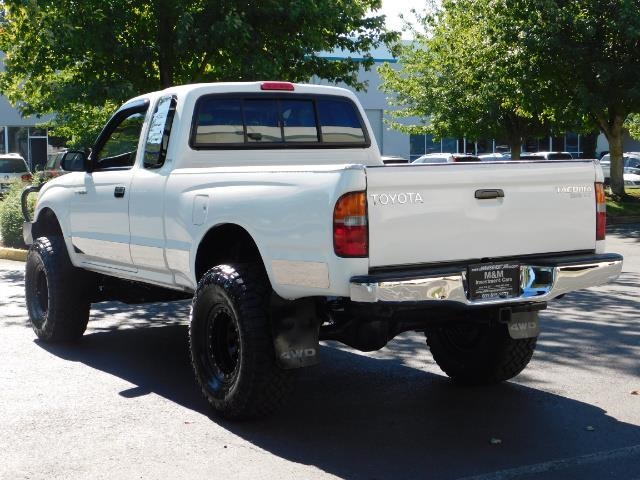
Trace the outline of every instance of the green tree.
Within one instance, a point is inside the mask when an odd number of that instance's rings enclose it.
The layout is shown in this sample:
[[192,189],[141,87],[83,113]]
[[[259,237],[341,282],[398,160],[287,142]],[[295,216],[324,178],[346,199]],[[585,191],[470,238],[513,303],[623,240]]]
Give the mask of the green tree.
[[[308,80],[312,75],[362,88],[356,77],[359,67],[370,68],[374,61],[368,52],[379,45],[396,39],[398,34],[384,30],[384,17],[370,14],[381,6],[380,0],[262,0],[258,2],[240,2],[233,0],[56,0],[4,0],[4,23],[0,31],[0,49],[6,53],[5,70],[0,76],[0,90],[26,115],[55,113],[54,127],[78,144],[93,136],[115,105],[137,94],[178,84],[215,81],[248,81],[262,79]],[[350,59],[338,61],[321,57],[318,53],[337,48],[353,53],[365,61]]]
[[631,114],[627,119],[625,123],[626,128],[628,129],[631,136],[636,139],[640,141],[640,114]]
[[395,94],[391,102],[399,108],[391,113],[397,118],[418,117],[422,122],[417,125],[404,125],[395,121],[394,127],[414,133],[433,133],[436,137],[453,136],[473,139],[488,138],[502,138],[507,140],[511,148],[513,158],[519,158],[521,146],[526,136],[545,136],[553,126],[558,129],[568,125],[561,120],[572,117],[565,111],[546,108],[557,91],[534,75],[539,69],[536,63],[539,56],[530,56],[519,47],[523,31],[504,12],[508,7],[506,0],[444,0],[440,11],[420,19],[426,34],[418,34],[416,42],[401,49],[400,60],[401,68],[397,71],[388,64],[381,69],[384,91]]
[[624,197],[623,164],[623,141],[625,120],[632,114],[640,112],[640,2],[636,0],[568,0],[561,2],[554,0],[530,0],[534,9],[539,12],[536,22],[520,13],[518,17],[526,26],[535,49],[525,44],[524,48],[530,51],[546,51],[545,61],[542,65],[541,76],[551,81],[556,80],[564,92],[559,105],[569,106],[581,114],[584,121],[600,128],[608,140],[611,157],[611,187],[614,194]]

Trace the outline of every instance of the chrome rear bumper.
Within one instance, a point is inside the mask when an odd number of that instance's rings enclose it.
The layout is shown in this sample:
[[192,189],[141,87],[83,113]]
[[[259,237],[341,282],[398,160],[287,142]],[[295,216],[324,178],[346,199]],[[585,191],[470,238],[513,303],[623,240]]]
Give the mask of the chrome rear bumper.
[[453,302],[468,306],[486,306],[522,302],[544,302],[569,292],[607,283],[616,279],[621,274],[623,259],[619,254],[600,254],[536,259],[530,262],[521,261],[521,287],[519,296],[484,300],[469,300],[467,288],[467,273],[465,265],[443,268],[434,268],[412,274],[407,272],[384,273],[352,278],[350,285],[350,297],[353,302],[375,303],[426,302],[430,303]]

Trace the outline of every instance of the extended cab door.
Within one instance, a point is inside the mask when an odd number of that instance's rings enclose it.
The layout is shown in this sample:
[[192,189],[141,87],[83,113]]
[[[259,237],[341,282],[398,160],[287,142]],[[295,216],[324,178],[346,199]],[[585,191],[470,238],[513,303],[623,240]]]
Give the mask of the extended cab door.
[[165,211],[165,188],[169,174],[172,168],[171,161],[167,157],[167,153],[177,101],[175,96],[167,95],[158,99],[149,123],[149,127],[143,147],[141,168],[134,168],[129,203],[129,225],[131,234],[130,249],[133,262],[138,271],[138,276],[144,280],[168,284],[173,284],[173,276],[169,271],[165,257],[165,227],[164,223]]
[[125,105],[114,115],[98,137],[90,159],[93,171],[85,173],[83,185],[75,188],[73,200],[70,210],[70,219],[72,242],[83,263],[99,266],[135,271],[132,260],[129,246],[130,238],[128,210],[132,168],[135,162],[140,141],[140,136],[149,102],[145,100],[138,100]]

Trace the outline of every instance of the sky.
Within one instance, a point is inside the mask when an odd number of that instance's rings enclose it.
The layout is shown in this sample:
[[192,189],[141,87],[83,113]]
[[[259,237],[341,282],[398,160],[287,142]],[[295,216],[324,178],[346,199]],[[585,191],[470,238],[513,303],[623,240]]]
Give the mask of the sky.
[[[402,26],[402,22],[398,17],[399,14],[404,14],[406,18],[410,20],[413,18],[410,11],[413,7],[420,12],[427,2],[423,0],[382,0],[382,9],[377,13],[384,14],[387,16],[386,22],[387,28],[400,31]],[[407,39],[411,37],[405,32],[402,38]]]

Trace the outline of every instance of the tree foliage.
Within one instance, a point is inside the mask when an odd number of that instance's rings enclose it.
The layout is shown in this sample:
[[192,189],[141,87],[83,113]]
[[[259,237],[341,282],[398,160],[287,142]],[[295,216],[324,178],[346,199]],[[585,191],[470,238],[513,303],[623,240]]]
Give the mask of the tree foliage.
[[640,114],[631,114],[627,119],[625,125],[629,132],[632,137],[640,141]]
[[504,0],[444,0],[441,10],[421,19],[426,34],[419,34],[415,43],[404,48],[400,56],[401,69],[397,70],[388,65],[381,70],[385,91],[397,94],[392,102],[401,108],[393,112],[396,117],[419,117],[422,121],[422,125],[396,126],[407,131],[433,133],[436,137],[505,138],[511,146],[514,158],[518,158],[522,142],[528,136],[541,136],[547,134],[552,127],[563,128],[571,117],[565,111],[546,108],[557,92],[538,76],[537,56],[532,56],[521,47],[523,33],[521,24],[504,14],[511,3]]
[[[384,30],[384,17],[369,14],[380,7],[380,0],[262,0],[258,2],[240,2],[233,0],[4,0],[5,15],[0,35],[0,49],[6,53],[6,71],[0,75],[0,90],[25,114],[55,113],[54,126],[76,141],[96,133],[96,126],[123,100],[144,92],[186,83],[218,81],[248,81],[261,79],[308,80],[312,75],[361,88],[356,76],[360,67],[370,68],[373,62],[368,50],[396,39],[397,34]],[[318,53],[337,48],[354,53],[365,61],[350,59],[339,61],[321,57]]]
[[[416,116],[423,119],[423,127],[416,130],[432,132],[439,136],[506,137],[512,142],[527,135],[545,134],[547,130],[562,131],[569,128],[589,132],[597,128],[603,131],[609,141],[612,160],[611,179],[614,193],[624,195],[622,172],[622,146],[624,121],[631,115],[640,113],[640,1],[631,0],[444,0],[440,11],[423,19],[427,34],[419,37],[415,45],[404,50],[401,56],[402,67],[398,72],[387,66],[383,71],[386,91],[397,93],[398,118]],[[638,116],[631,116],[627,125],[640,136]]]
[[542,45],[548,56],[542,64],[542,78],[557,79],[564,87],[565,95],[560,97],[560,106],[568,105],[580,113],[585,121],[598,126],[607,137],[611,155],[611,189],[616,194],[624,197],[623,166],[623,129],[625,121],[631,114],[640,113],[640,3],[636,0],[567,0],[563,2],[552,0],[530,0],[540,13],[540,23],[529,22],[529,27],[536,44]]

